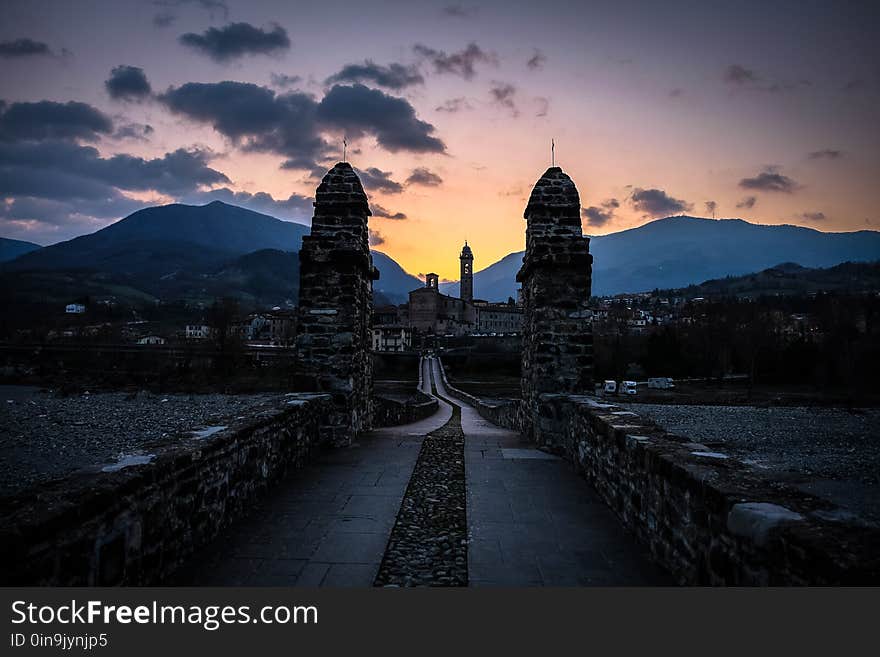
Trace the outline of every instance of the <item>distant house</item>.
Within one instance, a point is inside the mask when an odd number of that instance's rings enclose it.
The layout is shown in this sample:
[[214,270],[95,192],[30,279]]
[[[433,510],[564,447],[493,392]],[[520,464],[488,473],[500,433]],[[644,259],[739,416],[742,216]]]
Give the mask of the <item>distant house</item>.
[[374,326],[372,330],[373,336],[373,350],[379,352],[400,352],[410,350],[412,341],[412,330],[408,327],[397,324],[395,325],[384,325]]
[[149,335],[141,338],[137,340],[137,344],[142,345],[164,345],[166,341],[163,337],[154,335]]
[[474,301],[477,313],[477,332],[482,333],[517,333],[523,330],[523,308],[509,303],[489,303],[481,301]]
[[270,338],[273,344],[285,346],[292,344],[296,335],[297,327],[297,321],[296,311],[292,310],[285,310],[276,307],[267,315],[270,325]]
[[185,331],[185,338],[191,340],[201,340],[209,338],[211,336],[212,330],[208,325],[187,325]]
[[71,303],[66,305],[65,313],[70,314],[83,314],[86,310],[86,306],[82,304],[76,303]]

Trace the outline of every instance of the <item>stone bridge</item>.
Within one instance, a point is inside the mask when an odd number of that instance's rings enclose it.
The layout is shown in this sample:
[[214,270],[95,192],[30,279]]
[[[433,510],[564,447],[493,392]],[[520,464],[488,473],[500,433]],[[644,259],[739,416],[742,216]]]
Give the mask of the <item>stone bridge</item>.
[[0,582],[8,584],[137,584],[356,586],[481,586],[710,584],[714,585],[863,584],[880,582],[880,532],[818,498],[769,483],[753,468],[683,437],[671,435],[635,414],[592,397],[591,256],[580,226],[580,201],[574,182],[558,167],[549,168],[535,185],[525,211],[527,251],[518,277],[523,289],[522,401],[490,405],[449,385],[440,358],[425,353],[419,364],[419,403],[389,409],[373,397],[369,334],[373,282],[378,276],[368,250],[368,199],[350,164],[338,163],[318,186],[312,231],[302,246],[298,365],[313,392],[291,395],[278,410],[242,420],[205,440],[175,443],[150,463],[66,485],[20,503],[2,518]]

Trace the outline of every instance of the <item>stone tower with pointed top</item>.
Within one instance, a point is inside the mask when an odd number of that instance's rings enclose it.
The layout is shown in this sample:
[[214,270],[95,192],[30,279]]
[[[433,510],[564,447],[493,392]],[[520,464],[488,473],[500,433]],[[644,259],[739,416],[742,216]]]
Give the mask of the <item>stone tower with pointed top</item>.
[[523,432],[538,442],[553,445],[553,432],[539,430],[539,397],[546,393],[593,393],[593,342],[591,313],[587,307],[591,292],[592,257],[589,252],[589,239],[582,234],[579,196],[575,183],[558,167],[550,167],[533,187],[524,215],[527,222],[525,256],[516,280],[522,284],[522,298],[524,317],[522,363]]
[[469,302],[473,302],[473,266],[474,258],[473,253],[466,240],[460,255],[460,298],[465,301]]
[[325,175],[317,189],[310,235],[304,236],[300,256],[300,280],[298,329],[296,348],[299,372],[309,378],[313,389],[331,394],[335,410],[328,422],[329,439],[336,445],[350,444],[359,433],[370,430],[372,423],[372,372],[370,324],[372,309],[372,285],[379,275],[372,262],[369,246],[368,218],[371,214],[362,184],[350,164],[340,161]]

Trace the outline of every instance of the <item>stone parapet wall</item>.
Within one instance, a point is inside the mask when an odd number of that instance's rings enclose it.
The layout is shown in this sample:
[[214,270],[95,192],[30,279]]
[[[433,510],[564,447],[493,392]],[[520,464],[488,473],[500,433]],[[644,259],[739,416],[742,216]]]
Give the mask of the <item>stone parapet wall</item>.
[[547,394],[541,396],[535,428],[553,448],[567,456],[629,529],[649,548],[654,559],[670,571],[681,584],[699,585],[859,585],[880,583],[880,531],[828,502],[796,490],[769,482],[753,467],[690,440],[668,433],[633,413],[591,397]]
[[439,403],[437,399],[419,391],[414,397],[404,402],[379,396],[374,396],[373,407],[373,428],[396,426],[413,423],[432,416],[439,409]]
[[332,408],[329,395],[289,394],[275,410],[241,420],[209,436],[176,436],[150,449],[151,462],[114,471],[78,474],[2,502],[0,516],[0,585],[154,585],[163,583],[195,551],[217,537],[220,531],[247,514],[254,503],[287,472],[303,466],[322,442],[321,428]]

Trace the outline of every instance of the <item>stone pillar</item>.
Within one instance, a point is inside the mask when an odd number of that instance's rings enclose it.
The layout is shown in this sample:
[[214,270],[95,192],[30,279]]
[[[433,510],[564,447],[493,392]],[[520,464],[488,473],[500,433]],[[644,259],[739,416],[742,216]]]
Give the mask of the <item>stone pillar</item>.
[[342,162],[335,165],[324,177],[316,191],[315,208],[310,235],[304,237],[300,256],[300,277],[298,333],[296,343],[297,361],[300,372],[312,380],[315,390],[332,394],[334,412],[328,420],[329,439],[336,445],[349,445],[359,433],[370,430],[372,423],[372,368],[371,345],[372,284],[378,277],[369,249],[368,218],[371,214],[362,184],[349,163]]
[[524,317],[521,382],[522,386],[522,421],[524,433],[540,444],[552,443],[552,433],[535,430],[538,419],[538,397],[545,393],[593,393],[592,369],[593,363],[592,350],[593,344],[591,312],[587,308],[591,290],[592,257],[589,252],[589,239],[582,234],[579,196],[575,183],[558,167],[550,167],[533,187],[524,215],[527,222],[525,256],[516,280],[522,284],[522,298]]

